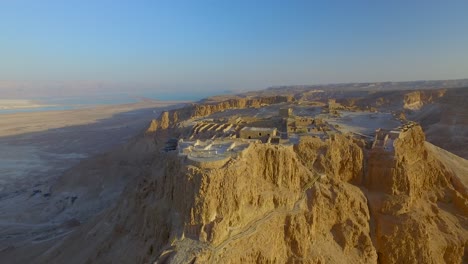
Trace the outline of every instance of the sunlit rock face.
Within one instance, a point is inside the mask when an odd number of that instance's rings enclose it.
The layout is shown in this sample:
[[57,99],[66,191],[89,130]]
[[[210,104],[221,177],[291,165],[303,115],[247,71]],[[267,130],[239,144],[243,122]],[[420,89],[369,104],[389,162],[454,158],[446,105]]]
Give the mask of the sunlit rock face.
[[[37,258],[38,263],[276,263],[467,263],[468,192],[466,186],[468,171],[468,162],[427,142],[422,127],[414,123],[405,129],[384,131],[381,142],[363,133],[331,133],[325,137],[299,136],[295,142],[273,144],[243,140],[243,147],[226,155],[214,152],[206,156],[190,156],[194,149],[207,150],[218,140],[232,143],[237,140],[236,132],[247,124],[238,122],[231,124],[207,120],[211,114],[231,110],[247,109],[253,115],[262,111],[262,107],[280,103],[281,108],[286,103],[305,111],[322,112],[309,109],[323,104],[300,106],[295,100],[301,96],[285,95],[253,98],[237,98],[189,105],[180,109],[162,112],[158,119],[151,121],[144,133],[145,144],[130,143],[125,155],[138,160],[144,152],[146,160],[132,167],[133,182],[129,182],[115,206],[108,208]],[[368,108],[369,122],[378,119],[374,111],[380,107],[400,111],[386,114],[412,119],[419,113],[423,119],[426,110],[446,95],[444,89],[431,92],[400,91],[388,97],[380,95],[365,99],[339,100],[343,107],[358,111],[369,99],[373,108]],[[164,151],[165,144],[172,140],[179,143],[177,151]],[[235,132],[228,136],[222,131],[231,129]],[[195,125],[180,125],[187,120]],[[331,130],[340,126],[326,126]]]
[[60,250],[52,250],[39,259],[44,262],[66,260],[80,250],[82,257],[92,262],[149,263],[386,263],[433,262],[463,263],[468,235],[466,230],[467,198],[463,190],[454,185],[458,176],[438,156],[437,149],[427,145],[420,125],[401,133],[393,143],[394,150],[381,154],[363,146],[362,141],[339,135],[327,140],[305,137],[295,146],[253,143],[227,162],[217,166],[206,166],[201,162],[195,164],[175,153],[159,153],[135,187],[127,189],[117,207],[86,225],[64,242]]

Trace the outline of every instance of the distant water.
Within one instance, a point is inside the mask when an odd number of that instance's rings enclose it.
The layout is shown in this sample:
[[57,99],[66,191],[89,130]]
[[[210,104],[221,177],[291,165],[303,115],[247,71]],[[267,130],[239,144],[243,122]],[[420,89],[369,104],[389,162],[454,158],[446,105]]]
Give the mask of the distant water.
[[34,100],[46,106],[42,107],[29,108],[15,109],[0,109],[0,114],[24,112],[32,112],[53,111],[68,110],[94,106],[99,105],[109,105],[133,103],[140,101],[146,98],[149,99],[164,101],[197,101],[213,95],[215,93],[201,92],[203,93],[196,92],[164,93],[152,92],[134,93],[133,94],[127,93],[101,94],[90,96],[81,96],[59,97],[49,98],[51,97],[31,98],[17,98],[20,99]]
[[0,114],[18,113],[23,112],[34,112],[51,111],[55,111],[66,110],[75,109],[75,107],[64,105],[59,105],[55,106],[50,106],[40,107],[28,108],[8,109],[0,109]]

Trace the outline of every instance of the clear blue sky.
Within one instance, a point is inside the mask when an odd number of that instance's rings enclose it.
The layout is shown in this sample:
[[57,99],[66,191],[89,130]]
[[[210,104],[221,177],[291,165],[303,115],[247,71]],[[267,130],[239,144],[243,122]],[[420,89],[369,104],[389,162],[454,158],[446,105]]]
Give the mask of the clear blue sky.
[[285,1],[223,1],[63,0],[15,0],[0,2],[0,81],[37,83],[55,81],[70,83],[81,81],[106,83],[131,89],[138,87],[150,87],[156,90],[187,91],[193,89],[225,91],[231,89],[258,89],[273,85],[341,82],[468,78],[468,1],[436,1],[424,0],[402,1]]

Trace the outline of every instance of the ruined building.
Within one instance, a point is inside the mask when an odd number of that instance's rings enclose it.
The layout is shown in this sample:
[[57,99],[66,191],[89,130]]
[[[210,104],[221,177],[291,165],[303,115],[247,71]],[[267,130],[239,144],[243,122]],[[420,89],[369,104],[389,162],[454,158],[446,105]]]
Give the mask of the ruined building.
[[269,138],[274,137],[277,135],[277,129],[275,128],[270,128],[250,127],[245,127],[240,130],[239,134],[240,138],[247,139],[259,139],[263,141],[261,142],[267,142]]

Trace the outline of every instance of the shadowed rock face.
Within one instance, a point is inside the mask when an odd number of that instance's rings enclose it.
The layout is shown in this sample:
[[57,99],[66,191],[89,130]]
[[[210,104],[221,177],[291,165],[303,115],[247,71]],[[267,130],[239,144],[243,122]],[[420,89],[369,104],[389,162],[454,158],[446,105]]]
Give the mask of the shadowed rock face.
[[[37,261],[44,263],[56,262],[81,263],[86,261],[99,263],[351,263],[459,263],[466,261],[467,229],[467,195],[453,184],[455,178],[468,175],[459,175],[447,167],[433,148],[428,148],[421,128],[416,126],[399,135],[394,144],[394,151],[383,158],[362,147],[362,142],[339,135],[327,141],[307,137],[294,146],[252,144],[237,157],[218,168],[207,168],[194,166],[174,154],[158,154],[137,185],[128,187],[118,205],[81,228],[64,241],[62,245],[43,254]],[[461,174],[468,169],[462,163]],[[371,159],[383,159],[378,162]]]
[[468,158],[468,148],[466,147],[468,143],[468,105],[466,101],[468,97],[468,88],[461,88],[457,89],[448,89],[444,96],[437,100],[432,104],[425,104],[419,111],[415,111],[408,115],[410,119],[420,122],[426,134],[428,141],[453,153],[466,159]]

